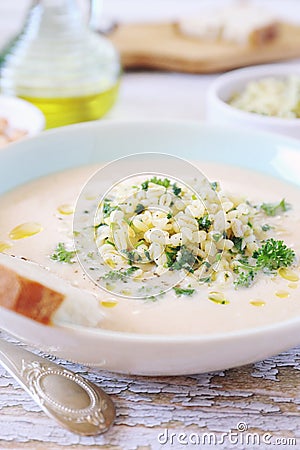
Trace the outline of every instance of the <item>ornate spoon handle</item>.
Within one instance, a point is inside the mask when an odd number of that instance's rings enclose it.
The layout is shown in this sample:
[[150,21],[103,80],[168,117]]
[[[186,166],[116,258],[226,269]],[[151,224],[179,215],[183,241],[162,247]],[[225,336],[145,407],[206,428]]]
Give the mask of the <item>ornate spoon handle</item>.
[[112,424],[115,418],[115,407],[108,395],[102,389],[78,375],[54,363],[48,361],[12,344],[0,339],[0,363],[22,386],[45,412],[48,415],[53,418],[66,428],[75,433],[83,435],[95,435],[105,432]]

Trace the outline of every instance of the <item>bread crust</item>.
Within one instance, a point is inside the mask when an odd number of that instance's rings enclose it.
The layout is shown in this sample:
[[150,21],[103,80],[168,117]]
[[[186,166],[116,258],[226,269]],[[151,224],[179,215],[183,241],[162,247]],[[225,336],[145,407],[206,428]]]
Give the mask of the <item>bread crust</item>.
[[49,325],[54,314],[62,303],[65,297],[64,295],[49,288],[40,283],[33,281],[21,276],[12,270],[0,264],[0,306],[8,309],[23,315],[41,323]]

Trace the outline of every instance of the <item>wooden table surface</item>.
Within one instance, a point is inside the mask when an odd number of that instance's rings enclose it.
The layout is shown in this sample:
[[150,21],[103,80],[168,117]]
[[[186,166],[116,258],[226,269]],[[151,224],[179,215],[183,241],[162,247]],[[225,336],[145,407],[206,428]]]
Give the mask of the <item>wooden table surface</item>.
[[[78,450],[92,448],[119,450],[174,449],[187,448],[258,449],[280,448],[300,449],[300,349],[294,349],[262,362],[221,372],[179,377],[162,377],[148,378],[120,375],[91,369],[63,361],[57,362],[97,383],[112,396],[117,408],[117,419],[114,427],[104,435],[94,438],[80,437],[65,431],[44,415],[31,399],[4,370],[0,367],[0,449],[29,449],[33,450],[67,448]],[[204,96],[208,85],[214,77],[153,73],[132,73],[124,75],[120,99],[116,107],[109,115],[109,119],[126,118],[146,118],[203,119],[205,107]],[[30,0],[9,1],[0,0],[0,45],[17,27]],[[174,8],[170,8],[170,1],[165,1],[164,12],[162,2],[154,0],[145,7],[151,16],[166,18],[168,11],[198,8],[196,0],[179,1],[173,0]],[[112,0],[104,4],[108,13],[115,12],[119,18],[131,19],[130,13],[140,13],[137,0]],[[277,10],[281,7],[283,12],[300,17],[300,2],[296,0],[274,1]],[[204,445],[195,445],[196,439]]]
[[[253,449],[251,442],[260,442],[259,449],[266,449],[275,447],[300,449],[300,349],[294,349],[277,356],[255,364],[220,372],[178,377],[157,377],[153,378],[133,376],[127,376],[96,370],[59,360],[57,362],[99,384],[112,398],[116,405],[117,415],[114,427],[105,434],[94,438],[77,436],[59,427],[40,410],[33,401],[4,370],[0,368],[0,449],[57,449],[66,447],[74,449],[98,448],[116,450],[140,450],[166,448],[199,448],[192,444],[186,445],[180,444],[177,439],[181,432],[187,435],[181,439],[193,442],[196,433],[201,442],[207,443],[200,448]],[[212,433],[210,446],[205,438],[205,433]],[[251,444],[243,446],[247,438]],[[175,434],[172,446],[171,433]],[[231,432],[226,438],[221,434]],[[221,443],[214,446],[212,442]]]

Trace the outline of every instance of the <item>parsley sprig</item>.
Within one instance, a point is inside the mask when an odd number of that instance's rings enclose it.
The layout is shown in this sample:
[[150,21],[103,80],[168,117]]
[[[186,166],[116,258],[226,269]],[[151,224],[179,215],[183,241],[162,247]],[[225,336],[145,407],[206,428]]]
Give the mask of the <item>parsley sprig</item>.
[[290,248],[281,240],[276,240],[272,238],[266,240],[260,248],[253,253],[252,257],[255,261],[255,265],[250,265],[246,262],[240,261],[240,265],[243,269],[237,278],[234,283],[235,287],[249,287],[252,283],[255,277],[260,271],[272,273],[282,267],[288,267],[292,265],[295,259],[295,254],[294,250]]
[[265,269],[271,271],[277,270],[282,267],[286,267],[290,266],[294,262],[295,256],[294,250],[286,246],[284,242],[280,240],[277,241],[270,237],[263,245],[263,246],[253,253],[253,258],[256,259],[256,266],[260,269]]

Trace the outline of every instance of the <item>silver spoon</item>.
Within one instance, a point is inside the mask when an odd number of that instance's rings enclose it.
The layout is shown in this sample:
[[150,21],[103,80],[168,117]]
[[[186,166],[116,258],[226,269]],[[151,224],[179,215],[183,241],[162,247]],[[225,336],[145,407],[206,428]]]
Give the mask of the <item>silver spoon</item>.
[[0,363],[20,384],[32,397],[48,416],[53,418],[70,431],[83,435],[94,435],[106,432],[115,420],[115,407],[108,395],[100,388],[77,374],[45,359],[37,356],[0,338]]

